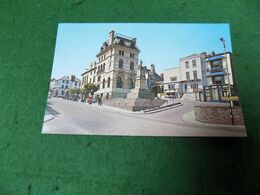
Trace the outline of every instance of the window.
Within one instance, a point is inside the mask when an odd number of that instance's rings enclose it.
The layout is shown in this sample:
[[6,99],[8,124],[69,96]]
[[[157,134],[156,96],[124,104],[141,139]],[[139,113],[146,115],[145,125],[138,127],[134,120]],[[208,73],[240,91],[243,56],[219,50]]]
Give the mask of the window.
[[68,85],[66,85],[66,89],[68,89]]
[[95,83],[95,75],[93,78],[93,83]]
[[62,85],[62,90],[64,87],[64,85]]
[[102,88],[105,88],[105,79],[103,79],[102,86]]
[[105,71],[105,64],[104,62],[102,70]]
[[130,58],[134,58],[135,56],[135,54],[131,53],[130,54]]
[[69,83],[67,79],[66,84],[68,84]]
[[197,78],[197,70],[194,70],[193,73],[193,77],[195,81]]
[[107,86],[109,89],[110,85],[110,79],[111,81],[110,76],[107,81]]
[[130,70],[134,70],[134,64],[131,60],[130,65]]
[[170,77],[170,81],[177,81],[177,76],[173,76],[175,77]]
[[211,67],[212,71],[220,70],[223,69],[223,65],[222,60],[218,60],[216,61],[212,61],[211,63]]
[[196,59],[192,60],[192,65],[194,69],[196,66],[196,60],[194,60]]
[[65,83],[65,80],[63,80],[62,83]]
[[100,90],[100,84],[97,85],[97,90]]
[[189,67],[189,61],[185,61],[185,66],[187,70]]
[[98,76],[97,82],[98,80],[98,83],[101,79],[101,76]]
[[190,80],[190,76],[189,72],[186,72],[186,80],[189,81]]
[[119,50],[119,55],[124,56],[124,52],[125,51]]
[[116,87],[119,88],[123,88],[123,82],[121,77],[117,77],[116,83]]
[[119,61],[119,68],[123,68],[123,60],[121,58]]

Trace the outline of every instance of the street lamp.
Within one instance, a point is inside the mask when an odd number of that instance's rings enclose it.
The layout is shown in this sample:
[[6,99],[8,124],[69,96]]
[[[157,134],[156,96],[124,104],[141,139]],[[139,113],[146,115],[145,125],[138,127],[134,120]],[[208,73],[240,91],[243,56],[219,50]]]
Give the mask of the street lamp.
[[225,39],[221,37],[220,40],[222,42],[224,49],[224,55],[226,67],[227,72],[228,84],[228,96],[230,100],[231,92],[230,80],[229,73],[229,69],[227,61],[226,50],[226,48]]
[[233,103],[230,98],[231,94],[230,82],[229,73],[229,69],[227,61],[226,51],[226,47],[225,40],[222,36],[220,39],[221,43],[222,42],[224,49],[224,55],[226,67],[228,80],[228,95],[230,107],[230,112],[232,121],[232,125],[234,125],[233,113],[232,111]]

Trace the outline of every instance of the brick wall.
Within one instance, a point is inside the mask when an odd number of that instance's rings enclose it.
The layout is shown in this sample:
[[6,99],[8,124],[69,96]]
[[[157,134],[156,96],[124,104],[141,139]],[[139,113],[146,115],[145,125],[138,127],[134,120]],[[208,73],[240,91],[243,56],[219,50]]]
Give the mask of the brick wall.
[[[195,117],[196,120],[203,123],[221,124],[225,124],[232,125],[232,120],[229,107],[228,104],[216,103],[202,103],[204,104],[197,105],[194,107]],[[242,112],[240,108],[238,107],[233,107],[232,110],[234,122],[235,125],[244,125],[244,122]]]

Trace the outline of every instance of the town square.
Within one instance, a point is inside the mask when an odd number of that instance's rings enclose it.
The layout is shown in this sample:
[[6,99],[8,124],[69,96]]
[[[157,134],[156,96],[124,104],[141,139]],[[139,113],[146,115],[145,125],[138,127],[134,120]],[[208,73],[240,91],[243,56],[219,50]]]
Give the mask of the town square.
[[[61,76],[62,63],[55,70],[55,58],[54,60],[53,73],[50,82],[42,133],[51,134],[109,135],[136,136],[204,136],[245,137],[246,133],[242,111],[240,106],[237,82],[232,56],[231,43],[228,31],[221,36],[216,35],[212,40],[211,50],[194,49],[190,48],[188,52],[176,56],[176,61],[166,66],[160,64],[159,58],[164,61],[167,55],[162,57],[163,53],[153,39],[149,40],[147,49],[155,48],[159,51],[154,54],[154,50],[146,56],[141,56],[142,52],[146,52],[145,48],[139,46],[140,37],[132,37],[127,34],[122,34],[113,29],[113,24],[106,24],[108,31],[102,33],[99,42],[99,49],[94,51],[96,56],[85,62],[84,68],[73,71],[73,67],[77,66],[76,62]],[[170,42],[169,38],[155,37],[162,40],[157,43]],[[187,30],[185,25],[179,29]],[[153,58],[155,62],[146,59]],[[59,76],[53,74],[59,71]],[[171,28],[170,24],[164,28]],[[196,42],[196,35],[192,41]],[[216,26],[214,30],[218,30],[217,23]],[[202,29],[207,28],[206,24]],[[95,24],[100,26],[104,24]],[[192,27],[196,29],[197,25]]]

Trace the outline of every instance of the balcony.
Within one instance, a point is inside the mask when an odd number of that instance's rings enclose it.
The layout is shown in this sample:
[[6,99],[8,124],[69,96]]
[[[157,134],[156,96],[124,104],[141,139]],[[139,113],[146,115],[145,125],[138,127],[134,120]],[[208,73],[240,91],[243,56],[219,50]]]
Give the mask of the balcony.
[[225,72],[225,69],[222,67],[210,67],[212,68],[208,68],[207,71],[208,72]]

